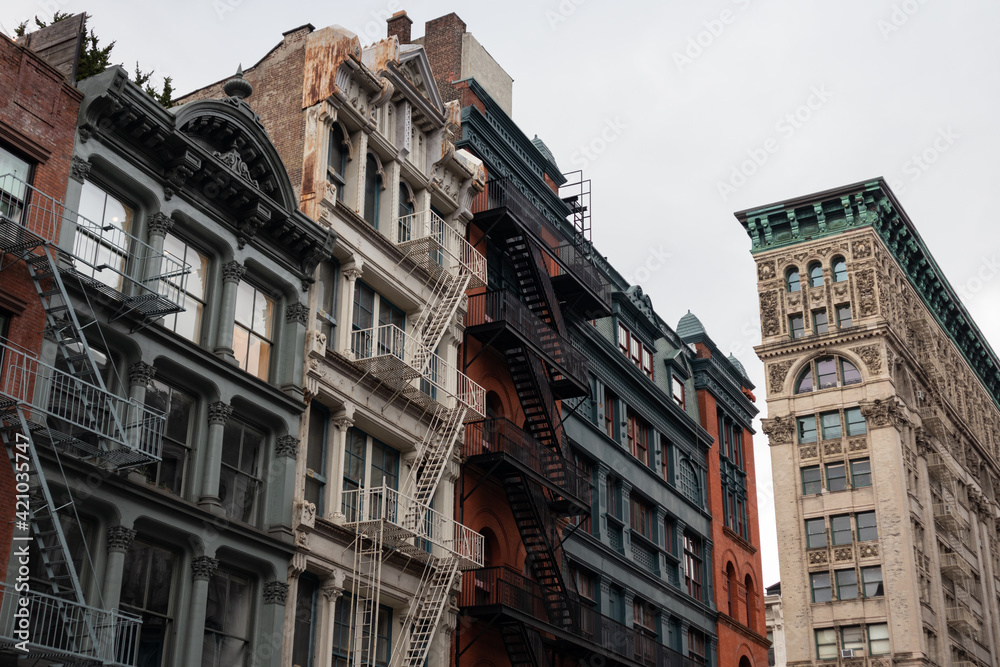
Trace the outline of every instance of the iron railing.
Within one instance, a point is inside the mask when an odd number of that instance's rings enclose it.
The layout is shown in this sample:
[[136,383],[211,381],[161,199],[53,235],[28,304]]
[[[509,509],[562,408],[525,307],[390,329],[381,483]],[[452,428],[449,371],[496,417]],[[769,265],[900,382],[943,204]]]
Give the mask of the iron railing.
[[156,249],[129,233],[122,223],[99,224],[66,207],[60,201],[7,173],[0,177],[0,214],[18,225],[22,243],[34,237],[58,247],[60,233],[64,224],[72,225],[75,229],[72,252],[61,250],[74,259],[74,274],[92,285],[107,287],[101,291],[116,293],[129,305],[156,315],[164,309],[173,312],[183,309],[187,278],[191,271],[191,266],[168,252]]
[[700,663],[659,643],[655,638],[603,615],[591,607],[573,600],[566,600],[572,622],[555,625],[549,620],[546,603],[546,590],[542,585],[507,567],[490,567],[464,573],[459,605],[462,609],[497,605],[506,607],[550,627],[569,632],[585,642],[584,646],[593,645],[630,662],[651,667],[694,667]]
[[591,501],[591,482],[577,466],[560,455],[545,448],[532,436],[505,418],[494,418],[466,423],[462,452],[463,458],[501,453],[511,457],[527,468],[546,478],[564,492],[588,505]]
[[472,213],[480,213],[504,207],[538,239],[559,264],[561,274],[567,274],[586,287],[604,303],[610,303],[610,287],[603,279],[600,272],[588,255],[592,252],[588,242],[573,243],[565,239],[563,232],[543,215],[514,182],[508,179],[488,180],[485,189],[474,198],[472,205]]
[[[383,484],[379,487],[352,489],[343,492],[343,506],[347,517],[345,525],[370,535],[380,530],[385,544],[413,556],[437,556],[450,555],[459,557],[459,568],[463,570],[482,567],[484,555],[484,539],[482,535],[439,512]],[[434,553],[434,546],[443,552]]]
[[138,643],[142,621],[140,617],[116,610],[103,610],[31,590],[17,591],[12,583],[0,583],[0,646],[29,656],[59,657],[114,666],[131,667],[137,665]]
[[469,287],[477,287],[485,285],[487,281],[487,259],[477,250],[453,227],[430,209],[397,218],[396,235],[396,243],[410,255],[419,254],[422,260],[436,264],[456,275],[464,271],[473,277]]
[[374,375],[401,388],[412,380],[420,377],[421,393],[442,404],[446,404],[441,394],[449,395],[479,418],[485,414],[485,391],[482,387],[443,358],[427,349],[420,340],[392,324],[386,325],[353,331],[351,335],[351,350],[357,363]]
[[500,322],[504,322],[511,328],[536,345],[549,357],[551,361],[569,376],[584,384],[588,382],[589,365],[587,358],[567,340],[551,327],[540,319],[514,294],[507,290],[494,290],[468,296],[468,308],[465,318],[466,328]]
[[140,404],[133,399],[122,398],[95,385],[39,360],[30,353],[5,343],[0,343],[0,393],[30,407],[34,413],[33,421],[38,422],[41,415],[48,416],[46,422],[49,428],[78,439],[81,445],[92,440],[92,434],[118,448],[100,450],[99,455],[121,466],[136,465],[160,460],[165,415]]

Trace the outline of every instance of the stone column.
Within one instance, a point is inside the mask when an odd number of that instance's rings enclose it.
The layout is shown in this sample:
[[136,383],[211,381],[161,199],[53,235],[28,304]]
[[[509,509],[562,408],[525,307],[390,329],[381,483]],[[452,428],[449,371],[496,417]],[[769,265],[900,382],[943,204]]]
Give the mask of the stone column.
[[622,545],[626,557],[631,557],[631,526],[630,515],[631,511],[630,502],[630,496],[632,485],[629,481],[623,478],[620,481],[622,493],[621,495],[622,507],[622,520],[624,524]]
[[606,465],[599,462],[597,466],[598,479],[597,486],[596,521],[592,521],[592,526],[594,530],[594,536],[599,539],[608,534],[607,515],[608,506],[607,487],[607,478],[610,468]]
[[[155,367],[140,360],[128,365],[129,381],[129,397],[140,406],[145,405],[147,386],[154,376],[156,371]],[[152,446],[152,442],[146,442],[146,429],[142,428],[132,429],[131,426],[137,421],[143,419],[143,415],[138,411],[122,425],[130,432],[126,434],[132,447],[140,450],[149,451]]]
[[684,550],[683,546],[684,542],[684,533],[686,529],[686,524],[682,521],[678,519],[675,523],[674,536],[674,552],[678,558],[677,572],[678,576],[678,585],[680,589],[686,591],[684,581]]
[[358,263],[353,266],[344,266],[341,270],[343,278],[343,291],[338,302],[337,333],[337,342],[335,350],[353,359],[351,349],[351,334],[353,318],[353,299],[356,281],[362,274],[362,269]]
[[275,367],[274,382],[282,391],[295,394],[299,400],[303,400],[303,370],[304,354],[306,343],[306,327],[309,311],[308,306],[296,302],[288,305],[285,310],[285,326],[279,337],[279,360]]
[[221,471],[221,464],[224,428],[233,411],[232,405],[219,401],[209,405],[209,429],[202,466],[201,488],[202,492],[198,504],[211,513],[223,516],[225,512],[218,496]]
[[194,557],[191,562],[193,581],[191,592],[191,604],[188,616],[186,629],[187,643],[183,665],[200,665],[202,661],[202,651],[204,643],[204,633],[207,608],[208,582],[217,569],[219,564],[217,559],[206,556]]
[[332,667],[332,639],[333,621],[335,617],[336,605],[343,595],[344,588],[343,584],[344,572],[335,569],[320,587],[320,595],[317,613],[316,626],[318,628],[316,644],[314,648],[315,653],[318,657],[317,667]]
[[706,537],[703,541],[703,559],[702,566],[704,581],[704,588],[702,600],[704,602],[714,609],[716,605],[714,600],[713,585],[714,572],[713,569],[713,544],[711,540]]
[[331,420],[335,429],[331,429],[332,446],[328,450],[326,475],[327,483],[327,491],[324,495],[325,506],[322,510],[322,515],[335,523],[342,524],[346,518],[342,511],[343,504],[343,481],[347,431],[354,424],[353,420],[343,417]]
[[109,610],[118,608],[119,606],[125,555],[138,531],[122,526],[112,526],[107,533],[107,545],[108,557],[105,570],[102,593],[104,608]]
[[[147,216],[148,241],[151,248],[151,254],[154,258],[163,255],[165,235],[171,230],[174,223],[173,219],[162,212],[157,212]],[[160,262],[154,262],[146,268],[146,278],[152,278],[170,272],[179,267],[165,266]],[[177,258],[178,264],[182,258]]]
[[[656,522],[655,528],[656,541],[657,545],[663,550],[671,550],[671,545],[667,543],[668,538],[665,525],[666,515],[664,510],[661,506],[657,505],[655,510]],[[662,576],[667,576],[667,565],[668,561],[666,555],[661,551],[658,555],[658,569]]]
[[255,664],[264,667],[281,667],[281,649],[286,640],[291,643],[292,637],[285,638],[283,634],[283,627],[289,586],[286,582],[272,581],[264,584],[262,593],[263,601],[263,606],[261,614],[261,626],[263,631],[256,633],[255,639],[251,641],[251,650],[257,658]]
[[307,570],[306,555],[298,551],[292,555],[291,563],[288,568],[288,589],[287,594],[292,603],[292,610],[284,615],[282,630],[285,640],[282,644],[281,655],[281,664],[286,665],[291,665],[295,632],[296,615],[298,611],[299,579],[300,575]]
[[219,307],[218,328],[214,350],[215,354],[229,363],[236,364],[233,347],[233,333],[238,285],[246,271],[246,267],[234,260],[223,264],[223,289],[221,302]]
[[299,439],[290,435],[276,437],[274,455],[269,470],[266,493],[268,501],[265,511],[265,523],[268,533],[276,538],[289,543],[294,541],[292,530],[293,492],[295,480],[295,468]]

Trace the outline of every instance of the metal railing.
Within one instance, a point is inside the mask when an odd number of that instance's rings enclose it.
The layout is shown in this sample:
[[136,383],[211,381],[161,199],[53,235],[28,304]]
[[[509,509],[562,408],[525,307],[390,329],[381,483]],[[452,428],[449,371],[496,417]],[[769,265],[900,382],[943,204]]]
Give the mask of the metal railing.
[[942,553],[940,559],[940,568],[942,572],[953,579],[958,576],[965,578],[970,578],[972,574],[970,565],[958,552],[952,552]]
[[30,353],[0,342],[0,392],[40,413],[48,416],[48,427],[75,438],[92,434],[120,447],[108,451],[108,456],[123,466],[160,460],[165,416],[140,404],[133,399],[122,398],[95,385],[39,360]]
[[514,294],[507,290],[494,290],[469,296],[465,324],[467,328],[499,322],[505,322],[508,326],[539,347],[550,359],[555,364],[569,376],[585,384],[588,382],[589,365],[587,358],[553,328],[540,319]]
[[560,229],[545,217],[520,189],[511,181],[507,179],[488,180],[485,189],[474,198],[472,205],[472,213],[480,213],[500,208],[507,208],[518,221],[530,230],[536,238],[543,242],[549,253],[556,259],[560,267],[560,274],[568,274],[585,286],[605,303],[610,303],[610,287],[603,279],[600,272],[588,255],[593,249],[583,249],[587,242],[577,244],[568,240]]
[[474,278],[469,287],[477,287],[487,284],[487,259],[477,250],[453,227],[430,209],[397,218],[396,235],[396,243],[410,253],[418,251],[427,254],[427,261],[435,262],[456,276],[462,271],[468,272]]
[[343,491],[343,505],[347,516],[346,525],[361,530],[367,525],[383,522],[395,530],[382,531],[387,545],[403,549],[410,553],[415,553],[421,550],[430,555],[443,555],[433,553],[433,548],[437,547],[448,555],[457,556],[460,560],[459,568],[463,570],[482,567],[484,554],[484,539],[482,535],[439,512],[383,484],[384,486]]
[[419,377],[423,386],[422,392],[440,403],[445,403],[438,394],[445,393],[480,417],[485,414],[485,390],[470,378],[440,356],[427,349],[420,340],[391,323],[372,328],[356,330],[351,333],[351,349],[356,361],[377,377],[400,385]]
[[16,591],[13,584],[0,582],[0,645],[16,650],[20,647],[27,649],[27,656],[57,656],[88,661],[95,661],[114,666],[134,666],[137,662],[139,636],[142,622],[140,617],[115,610],[103,610],[34,591]]
[[96,223],[66,207],[60,201],[7,173],[0,177],[0,214],[17,223],[23,231],[24,241],[28,241],[31,235],[53,246],[58,246],[60,232],[64,224],[74,225],[75,233],[72,252],[60,249],[76,261],[75,275],[95,281],[123,295],[128,301],[142,303],[163,299],[176,309],[183,308],[187,278],[191,271],[191,265],[165,251],[156,249],[132,235],[121,225]]
[[575,601],[566,600],[573,622],[556,625],[549,620],[546,603],[546,590],[542,585],[507,567],[491,567],[465,572],[459,604],[461,608],[501,605],[533,618],[546,625],[570,632],[589,644],[599,646],[610,653],[633,663],[654,667],[694,667],[697,662],[659,643],[652,637],[603,615],[593,608]]
[[548,451],[529,434],[505,418],[494,418],[470,422],[465,425],[465,434],[462,450],[463,459],[474,456],[503,453],[516,460],[529,469],[543,476],[563,491],[588,505],[591,501],[591,482],[576,465],[554,452]]

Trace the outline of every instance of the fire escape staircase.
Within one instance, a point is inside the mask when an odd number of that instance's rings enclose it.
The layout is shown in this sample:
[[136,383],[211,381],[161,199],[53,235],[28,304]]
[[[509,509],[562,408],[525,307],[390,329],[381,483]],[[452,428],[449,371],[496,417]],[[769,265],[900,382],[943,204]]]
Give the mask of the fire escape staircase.
[[500,625],[500,633],[509,657],[512,667],[551,667],[541,635],[536,631],[527,627],[523,624],[514,622],[505,622]]

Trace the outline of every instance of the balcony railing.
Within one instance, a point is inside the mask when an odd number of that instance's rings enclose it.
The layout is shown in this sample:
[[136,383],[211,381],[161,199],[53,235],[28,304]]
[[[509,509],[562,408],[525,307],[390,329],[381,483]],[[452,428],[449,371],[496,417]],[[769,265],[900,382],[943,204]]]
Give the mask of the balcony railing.
[[962,606],[947,607],[946,613],[947,623],[961,633],[966,633],[978,630],[979,626],[972,612],[968,607]]
[[963,557],[956,552],[948,552],[941,554],[940,565],[941,572],[953,579],[953,580],[960,577],[964,579],[971,577],[971,566]]
[[480,213],[504,207],[523,225],[529,230],[549,253],[556,259],[559,266],[559,275],[569,275],[586,287],[601,301],[606,304],[610,303],[610,289],[603,279],[598,269],[580,246],[567,240],[562,231],[546,218],[512,181],[506,179],[488,180],[484,190],[475,197],[472,206],[472,213]]
[[584,648],[596,646],[630,663],[655,667],[695,667],[698,663],[661,644],[651,637],[601,614],[594,609],[578,602],[567,600],[572,621],[564,625],[554,625],[548,618],[544,587],[514,570],[502,566],[465,572],[459,606],[465,609],[488,606],[503,606],[521,615],[529,617],[550,628],[567,632],[582,640]]
[[548,451],[530,435],[508,420],[501,417],[467,423],[462,451],[463,458],[485,455],[503,454],[517,461],[522,465],[546,479],[563,492],[589,506],[591,499],[591,482],[576,465],[554,452]]
[[484,539],[482,535],[467,527],[399,492],[384,486],[349,490],[343,492],[343,507],[347,518],[345,525],[373,537],[376,531],[381,533],[385,544],[418,559],[426,560],[432,555],[438,556],[447,555],[459,557],[459,569],[465,570],[482,567],[484,554]]
[[473,277],[469,287],[480,287],[487,283],[487,263],[485,257],[478,251],[456,230],[431,210],[427,210],[399,217],[397,221],[396,243],[419,263],[431,269],[441,267],[455,275],[465,271]]
[[[388,324],[372,328],[353,331],[351,335],[351,350],[357,363],[373,375],[403,391],[410,399],[432,401],[451,407],[458,405],[447,405],[446,396],[450,396],[458,403],[465,406],[478,418],[485,415],[485,390],[479,385],[443,358],[425,348],[421,341],[394,325]],[[411,382],[420,377],[419,389]]]
[[74,226],[75,232],[72,251],[60,250],[74,260],[74,267],[66,270],[85,284],[118,301],[127,307],[152,317],[183,310],[187,278],[191,271],[190,265],[165,251],[158,250],[138,239],[121,226],[114,224],[97,224],[66,207],[59,201],[9,174],[0,176],[0,233],[5,244],[28,246],[36,239],[57,246],[62,225]]
[[[32,354],[5,343],[0,343],[0,393],[30,407],[33,413],[31,420],[40,423],[44,420],[49,428],[73,438],[73,445],[121,467],[160,461],[165,415],[141,405],[132,399],[125,399],[35,358]],[[94,436],[105,443],[94,442]]]
[[107,611],[33,591],[16,591],[13,584],[0,582],[0,646],[15,651],[26,648],[28,657],[58,657],[60,663],[79,660],[88,664],[97,663],[120,667],[136,665],[141,621],[139,617],[119,611]]
[[514,294],[506,290],[495,290],[469,296],[465,324],[467,328],[498,323],[504,323],[540,349],[549,359],[550,363],[556,366],[566,375],[586,385],[589,365],[586,357],[556,331],[540,319]]

